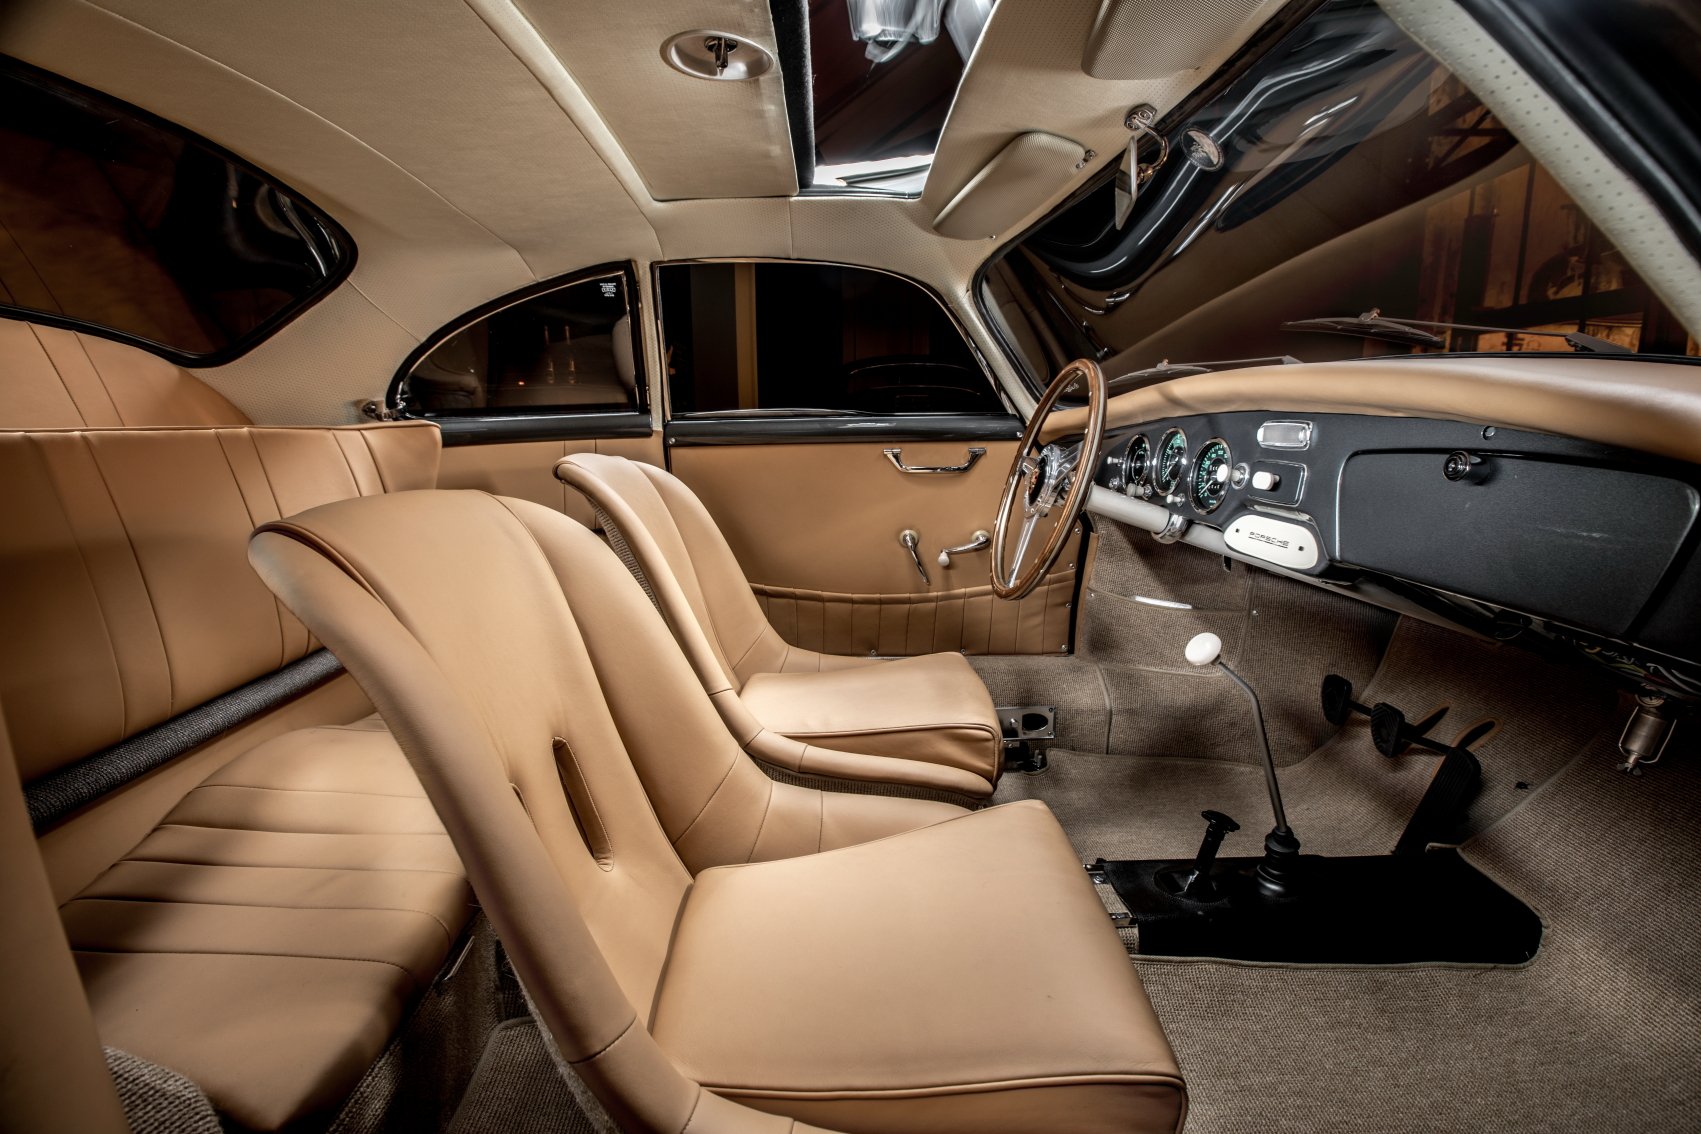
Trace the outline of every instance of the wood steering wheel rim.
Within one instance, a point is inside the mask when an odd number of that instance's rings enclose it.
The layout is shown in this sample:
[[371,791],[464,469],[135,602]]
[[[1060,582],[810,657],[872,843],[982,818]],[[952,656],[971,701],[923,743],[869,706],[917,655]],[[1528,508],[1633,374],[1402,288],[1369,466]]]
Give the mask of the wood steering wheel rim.
[[[1093,360],[1082,358],[1066,364],[1040,398],[1024,430],[1007,479],[997,515],[992,547],[992,588],[998,599],[1015,600],[1027,597],[1053,569],[1079,519],[1097,473],[1104,432],[1107,395],[1103,372]],[[1053,412],[1059,399],[1083,382],[1087,390],[1087,418],[1080,449],[1065,496],[1059,504],[1058,519],[1043,545],[1023,570],[1021,562],[1008,563],[1007,540],[1016,506],[1020,500],[1030,521],[1038,520],[1028,511],[1027,490],[1031,478],[1031,462],[1039,457],[1038,441],[1046,418]]]

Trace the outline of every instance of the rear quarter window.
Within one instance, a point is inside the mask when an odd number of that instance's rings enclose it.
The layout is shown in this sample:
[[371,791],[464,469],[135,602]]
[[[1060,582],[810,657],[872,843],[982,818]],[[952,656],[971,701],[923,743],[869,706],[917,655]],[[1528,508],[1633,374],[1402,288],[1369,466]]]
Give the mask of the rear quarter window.
[[332,220],[294,193],[235,156],[144,111],[0,56],[0,314],[77,329],[136,344],[185,365],[211,365],[244,353],[341,280],[353,265],[354,246]]

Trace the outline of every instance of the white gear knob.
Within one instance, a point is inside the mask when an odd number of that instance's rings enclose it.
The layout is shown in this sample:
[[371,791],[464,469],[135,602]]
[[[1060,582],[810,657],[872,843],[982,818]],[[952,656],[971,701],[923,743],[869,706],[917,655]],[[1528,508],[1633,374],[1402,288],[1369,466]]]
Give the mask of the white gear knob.
[[1213,664],[1219,658],[1223,643],[1218,635],[1208,632],[1203,632],[1191,638],[1185,649],[1185,658],[1190,665],[1201,667]]

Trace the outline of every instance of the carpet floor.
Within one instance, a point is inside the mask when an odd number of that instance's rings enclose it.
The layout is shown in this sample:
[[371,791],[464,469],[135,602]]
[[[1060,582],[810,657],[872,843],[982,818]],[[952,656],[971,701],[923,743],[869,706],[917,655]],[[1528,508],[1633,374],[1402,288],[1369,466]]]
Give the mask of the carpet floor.
[[[1462,836],[1464,857],[1528,903],[1544,919],[1544,943],[1534,962],[1519,968],[1421,966],[1378,968],[1259,965],[1208,960],[1138,957],[1134,960],[1190,1084],[1189,1134],[1272,1132],[1409,1134],[1474,1130],[1597,1132],[1701,1130],[1701,839],[1701,754],[1692,735],[1640,778],[1617,772],[1611,704],[1567,673],[1534,662],[1508,667],[1500,648],[1468,643],[1406,622],[1361,702],[1389,700],[1417,718],[1441,703],[1453,706],[1441,735],[1448,740],[1474,721],[1492,716],[1500,729],[1479,747],[1485,783]],[[1260,768],[1213,759],[1113,755],[1060,750],[1040,777],[1005,776],[996,799],[1039,798],[1051,805],[1083,858],[1185,857],[1197,849],[1205,806],[1227,811],[1243,824],[1222,853],[1254,856],[1272,820]],[[1280,774],[1290,822],[1309,853],[1374,854],[1390,850],[1437,763],[1420,753],[1389,760],[1373,752],[1365,724],[1352,724]]]
[[1584,753],[1514,811],[1465,846],[1464,856],[1530,904],[1544,918],[1544,946],[1524,968],[1308,968],[1140,958],[1137,965],[1191,1087],[1188,1134],[1249,1132],[1668,1131],[1701,1129],[1701,846],[1693,836],[1701,817],[1701,771],[1694,756],[1634,778],[1616,772],[1609,750]]
[[552,1061],[537,1024],[529,1016],[507,1020],[494,1029],[471,1082],[448,1129],[449,1134],[595,1134],[596,1126],[580,1107]]

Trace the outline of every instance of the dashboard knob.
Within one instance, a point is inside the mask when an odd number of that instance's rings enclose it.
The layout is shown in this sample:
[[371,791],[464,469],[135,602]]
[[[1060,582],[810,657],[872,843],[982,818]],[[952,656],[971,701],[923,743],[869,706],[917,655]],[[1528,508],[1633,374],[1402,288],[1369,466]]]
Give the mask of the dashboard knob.
[[1443,474],[1446,479],[1454,482],[1482,480],[1482,471],[1483,458],[1462,450],[1457,450],[1448,454],[1443,463]]
[[1251,479],[1252,488],[1257,491],[1264,492],[1275,491],[1281,484],[1281,475],[1265,470],[1253,472]]

